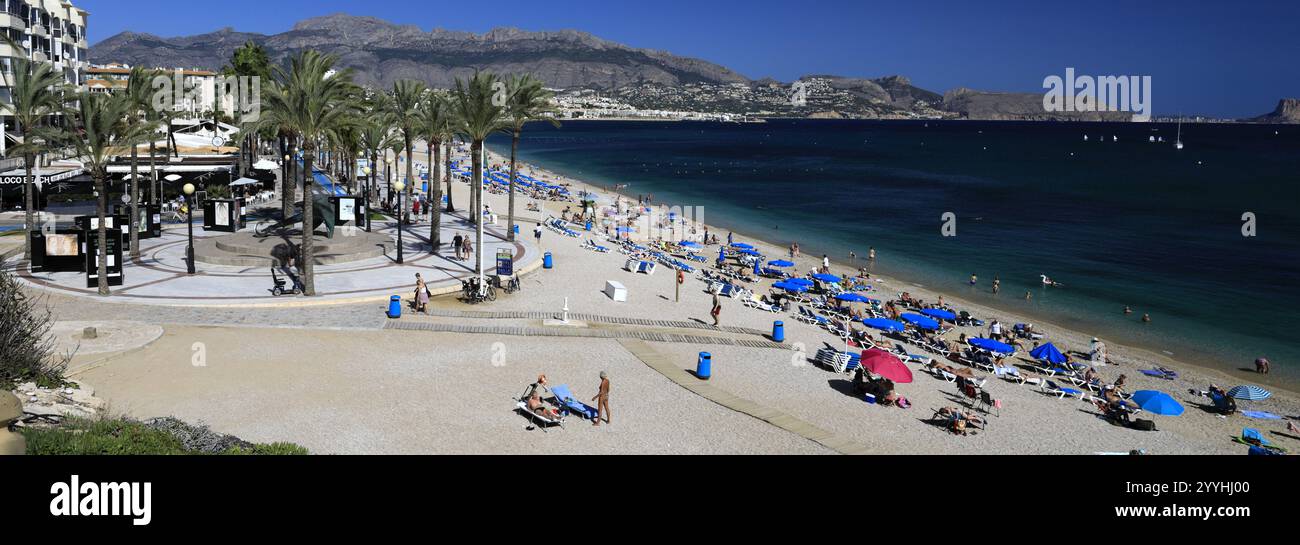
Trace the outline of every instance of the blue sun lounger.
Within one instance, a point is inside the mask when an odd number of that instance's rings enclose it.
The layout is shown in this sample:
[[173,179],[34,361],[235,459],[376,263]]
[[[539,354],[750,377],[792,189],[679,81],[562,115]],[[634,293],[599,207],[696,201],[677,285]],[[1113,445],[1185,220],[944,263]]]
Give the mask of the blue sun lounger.
[[559,405],[570,412],[588,420],[595,419],[598,413],[596,409],[579,401],[573,397],[567,385],[559,385],[550,389],[554,395]]

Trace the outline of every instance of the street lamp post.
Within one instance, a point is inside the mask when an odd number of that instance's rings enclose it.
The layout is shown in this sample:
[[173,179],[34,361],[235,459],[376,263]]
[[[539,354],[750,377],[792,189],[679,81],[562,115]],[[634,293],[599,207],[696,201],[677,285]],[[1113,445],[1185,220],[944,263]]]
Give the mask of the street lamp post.
[[365,194],[363,201],[365,204],[365,228],[367,232],[371,232],[370,208],[371,204],[370,199],[372,194],[371,189],[373,179],[372,172],[373,172],[369,166],[367,166],[362,168],[362,174],[366,177]]
[[186,251],[187,273],[191,275],[195,274],[194,250],[193,241],[193,195],[196,188],[190,183],[186,183],[183,187],[183,191],[185,195],[185,202],[187,215],[188,242]]
[[402,206],[401,198],[404,187],[404,183],[400,179],[392,186],[397,192],[397,204],[399,212],[398,217],[398,226],[397,257],[396,261],[399,265],[403,264],[403,238],[402,234],[403,228],[400,211]]

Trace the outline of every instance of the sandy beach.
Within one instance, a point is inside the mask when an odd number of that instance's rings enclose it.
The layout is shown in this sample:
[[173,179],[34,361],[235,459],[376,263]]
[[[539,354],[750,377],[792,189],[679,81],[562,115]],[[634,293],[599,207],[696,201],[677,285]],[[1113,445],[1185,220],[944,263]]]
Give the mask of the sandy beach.
[[[379,303],[273,308],[213,309],[133,305],[57,295],[48,298],[58,320],[135,321],[161,325],[165,333],[146,345],[116,353],[77,355],[68,374],[91,385],[112,411],[138,417],[175,416],[253,441],[293,441],[321,454],[423,453],[784,454],[1036,454],[1085,455],[1143,450],[1150,454],[1245,454],[1246,447],[1231,440],[1246,426],[1261,429],[1275,444],[1294,449],[1300,439],[1284,435],[1286,421],[1211,414],[1208,400],[1187,393],[1215,383],[1229,388],[1245,381],[1111,343],[1109,356],[1118,364],[1100,369],[1105,382],[1127,374],[1129,390],[1157,389],[1169,393],[1187,408],[1182,416],[1151,416],[1160,431],[1142,432],[1109,424],[1092,403],[1042,392],[1039,388],[991,377],[984,388],[1002,403],[984,430],[958,437],[930,420],[935,409],[968,406],[955,385],[909,364],[915,380],[896,389],[913,403],[908,409],[869,404],[851,391],[851,375],[820,368],[810,360],[820,348],[844,348],[839,337],[789,316],[746,307],[739,300],[723,299],[722,330],[710,326],[711,297],[705,283],[690,274],[678,295],[674,272],[662,266],[654,276],[624,271],[625,254],[584,249],[580,241],[545,229],[540,246],[554,257],[555,268],[525,275],[520,294],[502,294],[494,303],[472,306],[447,296],[431,300],[429,315],[410,314],[390,321]],[[568,384],[579,400],[593,397],[601,370],[612,376],[612,424],[596,428],[572,415],[563,429],[539,430],[513,409],[513,399],[542,373],[554,384]],[[1238,403],[1243,410],[1268,411],[1290,419],[1300,413],[1296,394],[1275,389],[1272,399]],[[874,298],[892,299],[902,290],[929,301],[939,295],[900,279],[873,276]],[[1036,329],[1065,350],[1085,350],[1092,335],[1035,322]],[[532,225],[574,204],[539,201],[542,212],[525,211],[529,198],[518,198],[522,236],[532,238]],[[1007,325],[1026,320],[944,294],[952,306]],[[609,192],[531,165],[521,169],[540,178],[609,196]],[[712,354],[714,376],[706,383],[690,376],[700,352]],[[627,303],[614,303],[601,291],[610,279],[627,286]],[[1181,376],[1170,382],[1138,373],[1158,365],[1176,369]],[[738,235],[768,256],[786,256],[784,247]],[[777,320],[785,322],[786,342],[776,346],[765,338]],[[469,185],[453,183],[454,201],[462,211],[469,202]],[[194,343],[208,347],[206,366],[190,364]],[[507,196],[488,194],[487,204],[504,218]],[[959,327],[947,337],[985,335],[984,328]],[[793,270],[803,274],[821,263],[804,255]],[[566,306],[577,324],[555,325]],[[834,273],[850,272],[848,265],[832,261]],[[756,293],[767,293],[768,280],[752,286]],[[710,230],[725,241],[727,230],[711,225]],[[716,245],[700,254],[716,256]]]

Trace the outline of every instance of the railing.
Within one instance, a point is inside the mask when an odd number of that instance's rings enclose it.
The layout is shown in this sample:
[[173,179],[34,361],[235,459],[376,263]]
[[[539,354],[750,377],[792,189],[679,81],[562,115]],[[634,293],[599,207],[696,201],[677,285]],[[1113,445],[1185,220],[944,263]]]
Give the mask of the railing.
[[12,158],[0,159],[0,172],[6,172],[11,170],[23,168],[25,165],[24,158],[20,157]]

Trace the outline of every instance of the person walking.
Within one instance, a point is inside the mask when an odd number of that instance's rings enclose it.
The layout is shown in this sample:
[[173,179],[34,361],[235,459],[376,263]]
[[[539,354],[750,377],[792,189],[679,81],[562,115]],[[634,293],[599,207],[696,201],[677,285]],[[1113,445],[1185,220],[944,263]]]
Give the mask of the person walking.
[[713,322],[714,327],[720,327],[720,316],[722,309],[721,303],[719,297],[718,291],[715,289],[712,294],[712,308],[710,313],[714,323]]
[[471,259],[474,254],[474,248],[473,241],[470,237],[466,236],[463,240],[464,251],[463,251],[465,260]]
[[457,233],[453,240],[453,245],[455,253],[455,259],[459,261],[462,260],[463,253],[464,249],[464,238],[461,234]]
[[534,227],[533,233],[537,244],[540,249],[541,246],[543,232],[542,228],[540,224],[539,224]]
[[822,262],[823,264],[821,273],[825,274],[830,274],[830,261],[828,255],[824,254]]
[[876,251],[873,246],[869,248],[868,259],[870,261],[875,261],[876,257]]
[[599,426],[602,419],[602,417],[607,424],[611,423],[609,405],[610,383],[606,370],[599,373],[600,383],[598,389],[598,394],[591,400],[596,402],[598,414],[594,420],[593,426]]
[[995,277],[992,287],[994,295],[1000,293],[1000,277]]

